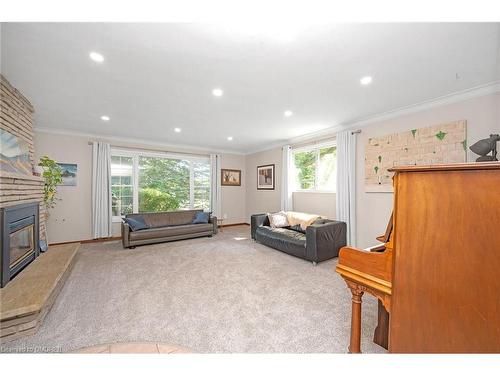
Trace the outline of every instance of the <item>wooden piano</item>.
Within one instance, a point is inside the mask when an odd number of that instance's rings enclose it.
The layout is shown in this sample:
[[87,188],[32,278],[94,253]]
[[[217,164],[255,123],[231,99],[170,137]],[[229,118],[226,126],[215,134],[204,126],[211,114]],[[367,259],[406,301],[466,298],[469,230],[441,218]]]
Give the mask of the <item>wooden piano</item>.
[[500,353],[500,204],[500,162],[485,163],[400,167],[394,167],[394,209],[385,235],[378,238],[384,245],[367,250],[345,247],[340,250],[336,271],[343,277],[352,294],[351,334],[349,352],[360,353],[362,295],[368,292],[379,299],[378,325],[373,341],[395,353]]

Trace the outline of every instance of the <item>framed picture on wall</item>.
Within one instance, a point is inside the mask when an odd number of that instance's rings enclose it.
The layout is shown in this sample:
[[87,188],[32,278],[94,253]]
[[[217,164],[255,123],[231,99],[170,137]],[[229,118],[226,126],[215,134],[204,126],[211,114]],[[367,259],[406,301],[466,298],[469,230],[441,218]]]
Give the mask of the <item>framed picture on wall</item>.
[[57,163],[60,168],[61,168],[62,176],[62,181],[61,186],[77,186],[77,164]]
[[221,185],[224,186],[241,186],[241,170],[223,169],[221,169]]
[[269,165],[257,166],[257,190],[275,190],[275,167],[274,163]]

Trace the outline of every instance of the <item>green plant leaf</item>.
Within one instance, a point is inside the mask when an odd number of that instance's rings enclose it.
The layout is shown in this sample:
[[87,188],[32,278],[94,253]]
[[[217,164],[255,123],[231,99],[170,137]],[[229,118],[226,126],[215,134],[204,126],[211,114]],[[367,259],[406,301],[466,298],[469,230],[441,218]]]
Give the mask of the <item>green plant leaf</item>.
[[378,165],[377,167],[376,165],[374,168],[375,173],[377,174],[379,169]]
[[42,156],[40,160],[38,165],[43,167],[44,171],[42,175],[45,181],[44,186],[44,202],[47,208],[47,209],[54,208],[56,201],[60,199],[57,197],[57,185],[62,183],[62,172],[60,167],[55,161],[51,159],[46,156]]
[[417,130],[418,129],[412,129],[411,132],[414,138],[415,138],[415,137]]
[[379,163],[381,163],[382,159],[382,156],[379,155],[378,158]]
[[438,131],[440,132],[436,134],[436,137],[440,140],[442,141],[445,137],[447,133],[440,131]]
[[462,140],[462,144],[464,151],[467,151],[467,140],[466,138],[463,142]]

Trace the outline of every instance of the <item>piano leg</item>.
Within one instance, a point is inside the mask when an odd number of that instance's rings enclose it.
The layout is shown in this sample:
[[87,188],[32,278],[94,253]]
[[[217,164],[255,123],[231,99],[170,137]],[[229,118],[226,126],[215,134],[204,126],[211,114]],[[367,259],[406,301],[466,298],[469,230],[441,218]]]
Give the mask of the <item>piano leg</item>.
[[388,342],[389,320],[389,314],[384,307],[381,301],[378,299],[378,324],[375,330],[373,342],[387,349],[388,349]]
[[352,293],[352,304],[351,327],[351,333],[349,349],[349,353],[361,353],[360,345],[361,335],[361,310],[362,298],[363,292],[356,288],[350,288]]

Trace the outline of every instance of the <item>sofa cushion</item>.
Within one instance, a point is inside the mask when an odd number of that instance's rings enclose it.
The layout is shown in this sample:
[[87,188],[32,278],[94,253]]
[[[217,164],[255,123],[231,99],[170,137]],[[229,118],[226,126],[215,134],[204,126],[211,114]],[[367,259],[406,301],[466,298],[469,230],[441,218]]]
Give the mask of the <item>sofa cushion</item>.
[[306,234],[285,228],[273,228],[266,226],[261,226],[256,229],[255,238],[258,242],[293,255],[303,257],[305,256],[306,248]]
[[130,240],[142,240],[154,238],[158,238],[174,236],[186,235],[191,234],[213,232],[214,228],[212,224],[189,224],[183,225],[170,226],[159,228],[152,228],[130,233]]
[[131,230],[134,231],[149,229],[150,227],[145,221],[144,217],[139,215],[132,217],[127,217],[123,218],[123,221],[128,224]]
[[195,217],[198,212],[202,212],[204,210],[179,210],[181,211],[165,212],[149,213],[133,214],[129,214],[125,217],[130,218],[128,217],[134,218],[137,216],[143,216],[147,224],[152,228],[157,228],[176,225],[183,225],[192,224]]
[[295,226],[290,226],[288,229],[299,232],[305,234],[306,234],[306,230],[302,229],[300,225],[293,225]]

